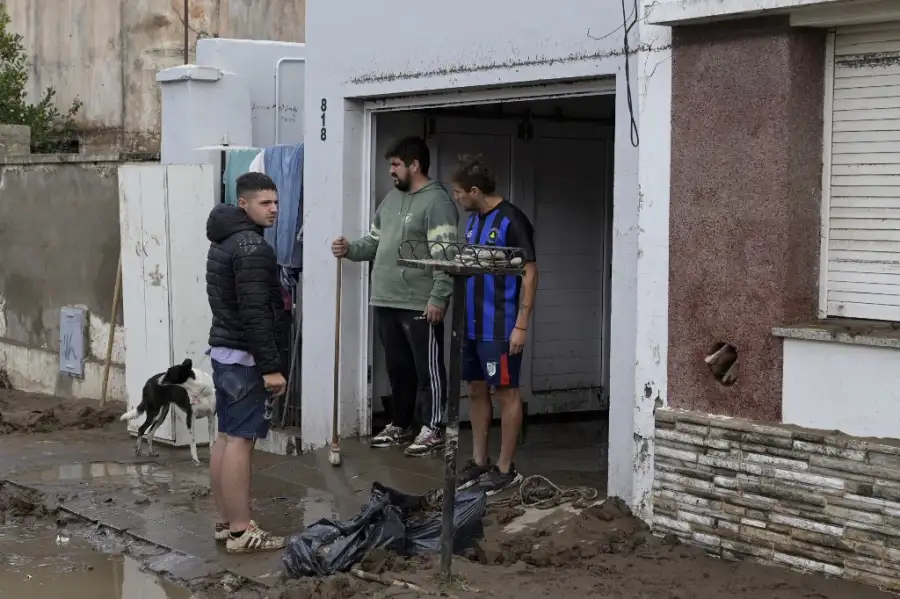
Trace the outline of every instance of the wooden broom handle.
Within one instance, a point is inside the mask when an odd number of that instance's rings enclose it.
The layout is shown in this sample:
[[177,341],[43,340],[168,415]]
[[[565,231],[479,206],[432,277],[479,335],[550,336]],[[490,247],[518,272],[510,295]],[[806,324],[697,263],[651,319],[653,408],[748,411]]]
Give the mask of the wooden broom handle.
[[337,443],[339,439],[338,430],[339,383],[340,371],[340,344],[341,322],[342,272],[342,259],[338,257],[336,271],[335,323],[334,364],[334,387],[333,391],[334,395],[332,431],[332,442]]

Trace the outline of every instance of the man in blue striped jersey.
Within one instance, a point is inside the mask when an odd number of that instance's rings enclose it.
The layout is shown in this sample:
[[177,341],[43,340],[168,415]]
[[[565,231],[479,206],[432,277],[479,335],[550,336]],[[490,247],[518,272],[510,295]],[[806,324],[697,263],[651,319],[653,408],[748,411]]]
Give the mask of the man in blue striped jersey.
[[[464,340],[462,378],[468,382],[468,393],[471,403],[471,422],[473,433],[473,459],[466,463],[459,475],[458,488],[463,489],[477,485],[491,496],[520,482],[523,478],[516,470],[513,460],[523,416],[519,380],[528,327],[536,293],[538,276],[535,258],[533,226],[521,210],[495,193],[495,178],[479,157],[463,156],[452,175],[453,197],[471,214],[466,225],[466,244],[521,248],[524,252],[525,268],[524,277],[488,275],[471,276],[467,282],[466,315],[466,335]],[[501,406],[501,450],[497,463],[492,466],[488,453],[488,434],[492,419],[491,386]]]

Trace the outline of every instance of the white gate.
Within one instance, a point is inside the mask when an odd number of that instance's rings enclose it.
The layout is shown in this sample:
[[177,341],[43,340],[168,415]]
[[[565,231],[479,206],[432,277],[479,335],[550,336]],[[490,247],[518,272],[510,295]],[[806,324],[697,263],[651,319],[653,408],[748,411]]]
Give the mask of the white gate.
[[[215,202],[215,174],[212,165],[180,165],[133,164],[121,166],[118,173],[120,197],[120,224],[126,357],[126,385],[129,409],[140,403],[142,388],[148,377],[190,357],[197,366],[209,371],[209,361],[204,354],[209,333],[210,317],[205,284],[205,264],[208,245],[205,234],[207,217]],[[157,430],[155,439],[178,446],[188,445],[188,438],[183,416],[171,412],[168,421]],[[205,421],[199,421],[196,433],[198,443],[208,443],[208,428]],[[143,419],[129,423],[129,430],[136,431]]]

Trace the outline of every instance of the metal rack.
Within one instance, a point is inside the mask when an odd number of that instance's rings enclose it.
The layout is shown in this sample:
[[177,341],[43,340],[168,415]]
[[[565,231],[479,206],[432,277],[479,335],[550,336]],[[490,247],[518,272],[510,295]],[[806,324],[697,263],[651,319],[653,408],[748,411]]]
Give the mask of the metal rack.
[[453,278],[452,314],[448,382],[448,394],[445,421],[444,485],[443,490],[441,548],[441,575],[449,581],[451,574],[454,536],[453,523],[457,470],[457,458],[459,431],[459,405],[461,381],[462,344],[464,326],[466,279],[473,275],[522,276],[524,272],[525,254],[520,248],[463,244],[457,243],[407,240],[402,242],[398,252],[398,264],[402,266],[446,273]]

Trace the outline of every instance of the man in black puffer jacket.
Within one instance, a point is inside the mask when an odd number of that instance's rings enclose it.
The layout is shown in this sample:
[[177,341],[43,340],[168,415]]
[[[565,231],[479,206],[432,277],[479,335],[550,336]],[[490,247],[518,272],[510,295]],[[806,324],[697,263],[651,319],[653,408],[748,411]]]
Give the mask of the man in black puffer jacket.
[[220,205],[213,209],[207,222],[207,237],[211,243],[207,259],[207,291],[212,317],[209,341],[215,389],[219,436],[214,445],[211,460],[211,483],[218,514],[214,538],[225,542],[227,551],[232,553],[281,549],[286,541],[261,530],[250,518],[250,488],[251,458],[255,439],[267,437],[275,397],[285,391],[286,383],[280,371],[281,363],[278,345],[278,317],[284,312],[277,272],[276,255],[263,236],[263,229],[274,225],[277,214],[276,187],[272,179],[262,173],[246,173],[236,180],[238,206]]

